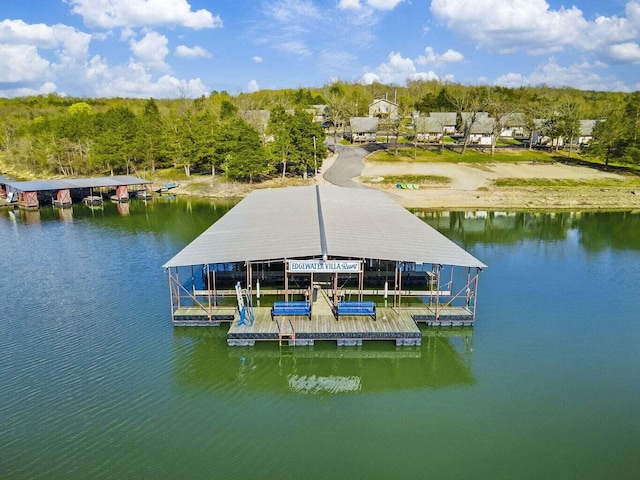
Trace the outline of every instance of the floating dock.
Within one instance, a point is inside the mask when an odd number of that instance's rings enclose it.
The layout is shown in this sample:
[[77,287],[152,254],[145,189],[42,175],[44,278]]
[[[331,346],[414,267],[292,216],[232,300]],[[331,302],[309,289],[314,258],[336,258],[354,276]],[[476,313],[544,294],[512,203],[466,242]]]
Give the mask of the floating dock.
[[397,346],[416,346],[421,344],[422,334],[417,323],[435,327],[448,326],[473,326],[473,311],[463,307],[436,307],[426,305],[418,307],[396,308],[385,306],[377,307],[376,320],[368,316],[356,316],[342,315],[337,319],[334,313],[330,298],[323,292],[312,305],[311,319],[304,315],[271,317],[271,307],[254,306],[254,319],[251,325],[241,324],[237,307],[225,306],[187,306],[178,308],[174,313],[173,322],[175,326],[218,326],[228,322],[227,342],[231,346],[254,346],[256,341],[277,341],[280,345],[299,346],[313,345],[317,341],[335,341],[340,346],[359,346],[365,341],[381,340],[395,342]]
[[168,273],[172,320],[175,326],[211,326],[229,322],[227,341],[230,346],[249,346],[261,341],[277,341],[281,345],[305,346],[318,341],[333,341],[342,346],[362,345],[363,341],[393,341],[399,346],[421,345],[422,334],[419,324],[435,327],[471,327],[475,321],[479,274],[484,264],[379,191],[316,186],[254,191],[164,265]]

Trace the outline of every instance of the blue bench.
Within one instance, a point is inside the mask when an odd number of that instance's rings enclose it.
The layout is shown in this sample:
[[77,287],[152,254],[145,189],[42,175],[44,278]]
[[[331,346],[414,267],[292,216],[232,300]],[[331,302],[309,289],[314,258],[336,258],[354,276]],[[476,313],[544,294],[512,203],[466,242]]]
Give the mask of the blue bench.
[[349,315],[370,316],[376,321],[376,308],[373,301],[339,301],[335,310],[336,312],[336,317],[343,315]]
[[293,301],[289,302],[283,301],[275,301],[271,310],[272,322],[275,316],[293,316],[297,315],[308,316],[311,321],[311,307],[310,302],[304,301]]

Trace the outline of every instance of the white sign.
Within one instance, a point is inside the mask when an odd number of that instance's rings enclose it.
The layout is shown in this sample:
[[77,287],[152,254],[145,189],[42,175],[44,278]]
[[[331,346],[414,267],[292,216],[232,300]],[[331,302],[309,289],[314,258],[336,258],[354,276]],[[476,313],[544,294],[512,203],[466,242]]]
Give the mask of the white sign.
[[361,271],[361,261],[344,260],[346,261],[332,260],[327,261],[319,260],[297,260],[293,261],[289,261],[289,272],[296,273],[321,273],[319,272],[358,273]]

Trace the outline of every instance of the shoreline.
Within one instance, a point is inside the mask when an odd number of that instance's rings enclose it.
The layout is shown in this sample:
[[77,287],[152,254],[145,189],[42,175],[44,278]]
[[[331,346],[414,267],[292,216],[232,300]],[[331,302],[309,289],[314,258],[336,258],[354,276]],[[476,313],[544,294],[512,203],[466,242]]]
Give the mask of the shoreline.
[[[602,211],[640,210],[640,188],[636,191],[627,187],[567,187],[557,188],[535,187],[494,187],[493,180],[501,177],[532,178],[563,178],[582,179],[605,178],[624,178],[618,174],[602,172],[584,167],[553,164],[488,164],[482,167],[465,164],[380,164],[365,161],[361,177],[382,176],[392,170],[394,174],[440,174],[453,179],[449,186],[422,186],[416,190],[398,189],[394,186],[369,184],[365,186],[384,191],[405,208],[440,210],[464,210],[469,209],[494,210]],[[316,180],[312,179],[300,179],[283,181],[277,180],[252,185],[221,182],[209,179],[193,181],[187,181],[185,185],[174,190],[175,194],[216,198],[242,198],[255,189],[310,185],[333,185],[322,176],[333,164],[339,156],[334,154],[325,160]],[[205,187],[194,191],[188,187],[196,183]],[[351,180],[362,184],[360,176]]]

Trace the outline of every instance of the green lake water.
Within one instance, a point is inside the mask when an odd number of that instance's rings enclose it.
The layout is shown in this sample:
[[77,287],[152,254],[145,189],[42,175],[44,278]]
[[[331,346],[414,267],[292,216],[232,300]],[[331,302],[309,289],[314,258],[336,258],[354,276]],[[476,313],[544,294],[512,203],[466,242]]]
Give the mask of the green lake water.
[[226,346],[225,328],[175,328],[171,325],[167,275],[160,266],[228,210],[232,204],[157,199],[149,203],[132,201],[126,211],[111,203],[95,211],[79,204],[69,211],[46,207],[37,212],[0,210],[0,478],[21,479],[154,478],[324,478],[624,479],[640,478],[640,213],[489,214],[415,212],[489,266],[480,276],[476,327],[472,330],[426,330],[421,347],[396,347],[394,343],[372,342],[359,347],[337,347],[333,341],[295,349],[264,343],[252,348]]

